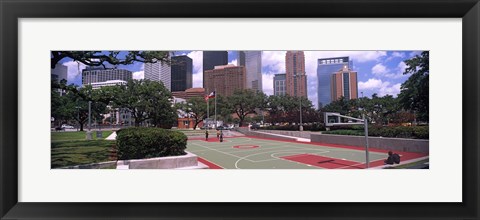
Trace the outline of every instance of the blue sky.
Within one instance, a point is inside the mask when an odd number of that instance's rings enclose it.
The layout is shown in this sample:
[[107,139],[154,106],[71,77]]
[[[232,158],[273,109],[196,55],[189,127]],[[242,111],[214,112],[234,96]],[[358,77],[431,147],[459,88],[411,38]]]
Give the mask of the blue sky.
[[[314,105],[317,105],[317,59],[333,57],[349,56],[353,63],[353,70],[358,72],[358,84],[359,96],[363,91],[363,95],[369,97],[376,92],[379,96],[390,95],[397,96],[400,91],[400,85],[410,76],[402,74],[406,66],[403,61],[411,58],[421,53],[421,51],[305,51],[305,68],[307,73],[308,93],[308,97]],[[285,55],[286,51],[263,51],[262,56],[263,90],[267,95],[273,94],[273,76],[277,73],[285,73]],[[193,87],[202,87],[203,72],[202,65],[203,55],[202,51],[177,51],[174,55],[186,55],[193,59]],[[68,82],[81,85],[81,71],[85,66],[66,59],[61,61],[64,65],[68,66]],[[139,79],[143,78],[143,63],[135,63],[135,64],[124,66],[121,65],[117,68],[127,69],[133,72],[134,78]],[[236,64],[237,56],[237,51],[229,51],[229,63]]]

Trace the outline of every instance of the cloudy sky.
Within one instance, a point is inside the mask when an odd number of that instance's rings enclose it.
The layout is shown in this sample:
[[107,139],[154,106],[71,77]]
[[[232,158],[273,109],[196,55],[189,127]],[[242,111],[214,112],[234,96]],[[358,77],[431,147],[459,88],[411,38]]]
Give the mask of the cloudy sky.
[[[380,97],[388,94],[395,96],[400,92],[400,86],[409,76],[402,74],[406,66],[403,61],[411,58],[422,52],[420,51],[305,51],[305,60],[308,88],[308,97],[316,107],[317,103],[317,60],[323,58],[349,56],[353,63],[353,69],[358,72],[358,86],[359,96],[363,91],[363,95],[369,97],[376,92]],[[263,91],[268,95],[273,95],[273,75],[279,73],[285,73],[285,51],[263,51],[262,57]],[[193,59],[193,87],[202,87],[202,79],[203,71],[202,67],[203,51],[178,51],[174,55],[186,55]],[[85,66],[76,62],[62,59],[63,65],[68,66],[68,82],[81,85],[81,71]],[[144,75],[142,63],[136,63],[131,65],[117,67],[132,70],[134,79],[143,79]],[[229,51],[229,63],[236,64],[237,56],[237,51]]]

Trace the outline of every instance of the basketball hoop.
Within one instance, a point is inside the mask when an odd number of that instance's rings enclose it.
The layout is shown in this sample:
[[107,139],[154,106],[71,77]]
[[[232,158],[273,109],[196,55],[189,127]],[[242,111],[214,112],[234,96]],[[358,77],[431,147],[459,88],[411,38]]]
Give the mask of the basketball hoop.
[[[362,119],[352,117],[343,115],[339,114],[341,113],[329,112],[325,112],[324,114],[325,126],[328,128],[333,126],[350,125],[364,125],[365,140],[366,146],[365,144],[366,158],[366,167],[368,170],[369,166],[369,156],[368,129],[368,120],[366,119],[364,114],[362,115]],[[341,118],[348,119],[348,121],[346,122],[342,122]]]

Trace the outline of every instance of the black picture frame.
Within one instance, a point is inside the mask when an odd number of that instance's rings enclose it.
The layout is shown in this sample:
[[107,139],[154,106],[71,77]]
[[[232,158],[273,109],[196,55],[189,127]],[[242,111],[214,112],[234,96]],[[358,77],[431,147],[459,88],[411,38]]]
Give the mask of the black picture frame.
[[[479,219],[479,160],[480,156],[478,148],[479,124],[479,76],[480,6],[477,0],[277,0],[240,1],[236,0],[119,0],[115,1],[105,0],[0,0],[1,30],[0,48],[1,54],[0,65],[1,69],[0,78],[0,162],[1,166],[0,177],[0,219],[186,219]],[[307,18],[316,17],[343,18],[462,18],[462,47],[463,64],[462,71],[463,115],[462,150],[463,202],[459,203],[26,203],[18,202],[18,86],[18,18],[83,18],[85,17],[117,18],[150,17],[210,17],[214,18],[235,17]]]

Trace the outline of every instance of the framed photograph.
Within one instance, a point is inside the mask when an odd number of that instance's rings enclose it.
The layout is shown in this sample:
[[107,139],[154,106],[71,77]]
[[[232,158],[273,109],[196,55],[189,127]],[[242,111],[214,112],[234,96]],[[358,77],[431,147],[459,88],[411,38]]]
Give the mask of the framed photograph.
[[253,2],[223,1],[131,1],[39,0],[35,1],[1,1],[0,120],[1,198],[0,215],[2,219],[92,219],[115,218],[138,219],[361,219],[478,219],[479,196],[478,131],[479,39],[480,6],[477,0],[355,1],[259,1]]

